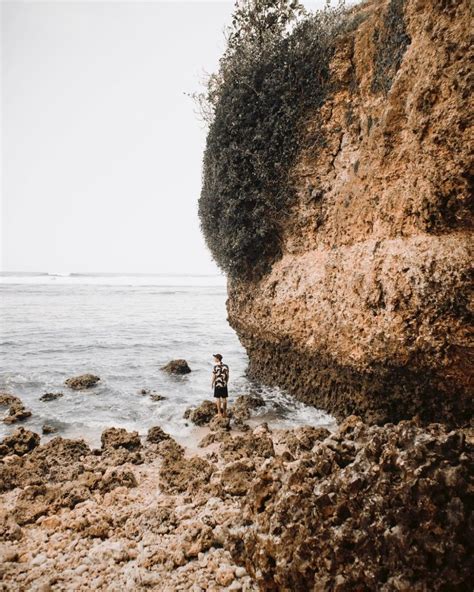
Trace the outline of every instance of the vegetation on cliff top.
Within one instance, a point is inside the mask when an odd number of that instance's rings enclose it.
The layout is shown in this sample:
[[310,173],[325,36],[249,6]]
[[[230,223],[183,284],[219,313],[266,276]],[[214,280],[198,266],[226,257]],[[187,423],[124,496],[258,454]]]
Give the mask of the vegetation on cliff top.
[[[199,206],[200,221],[206,241],[217,263],[225,272],[234,277],[257,277],[266,272],[271,264],[281,253],[282,227],[296,195],[289,181],[289,174],[301,144],[307,119],[313,117],[332,89],[329,67],[339,36],[358,24],[342,2],[335,8],[329,7],[309,14],[297,0],[248,0],[237,3],[231,26],[227,34],[227,48],[220,62],[219,71],[209,78],[206,93],[200,96],[201,109],[210,124],[203,164],[203,183]],[[325,143],[321,132],[304,141],[316,146]]]

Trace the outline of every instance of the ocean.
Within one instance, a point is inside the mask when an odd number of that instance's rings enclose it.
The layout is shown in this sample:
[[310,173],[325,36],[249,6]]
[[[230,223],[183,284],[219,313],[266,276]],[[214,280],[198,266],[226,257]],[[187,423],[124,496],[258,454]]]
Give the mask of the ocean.
[[[271,427],[290,427],[300,425],[322,425],[333,430],[336,421],[323,411],[301,404],[280,389],[264,387],[246,377],[247,355],[226,319],[226,286],[224,276],[190,276],[95,274],[22,274],[2,273],[0,277],[0,391],[19,396],[33,415],[25,421],[10,426],[0,422],[0,439],[21,425],[41,434],[42,425],[46,423],[56,428],[58,433],[42,437],[43,442],[57,435],[72,438],[83,438],[93,446],[100,446],[100,433],[109,426],[122,427],[145,435],[149,427],[159,425],[181,442],[191,438],[196,428],[182,417],[186,409],[212,397],[210,382],[214,353],[221,353],[230,368],[229,405],[237,395],[259,392],[268,403],[260,412],[259,420],[268,422]],[[102,379],[92,390],[73,391],[64,385],[65,379],[85,373],[97,374]],[[185,358],[193,371],[180,377],[166,375],[160,368],[169,361],[177,358]],[[48,402],[40,401],[40,396],[48,392],[62,392],[64,397]],[[139,392],[148,389],[167,398],[157,402]]]

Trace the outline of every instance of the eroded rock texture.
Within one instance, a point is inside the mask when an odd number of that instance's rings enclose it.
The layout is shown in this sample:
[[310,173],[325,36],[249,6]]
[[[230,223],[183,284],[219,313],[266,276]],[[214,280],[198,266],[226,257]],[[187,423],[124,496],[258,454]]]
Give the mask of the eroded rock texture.
[[[315,434],[315,446],[293,449],[293,458],[284,455],[272,457],[257,470],[246,491],[238,521],[230,527],[229,544],[234,559],[244,565],[257,581],[260,590],[284,592],[306,590],[339,592],[368,591],[410,591],[465,590],[472,576],[470,507],[472,502],[469,483],[472,464],[472,431],[453,430],[449,433],[442,424],[430,424],[424,429],[412,421],[403,421],[396,425],[368,426],[355,416],[350,416],[333,435]],[[283,433],[284,442],[291,443],[303,435],[296,432]]]
[[[472,246],[472,171],[470,165],[473,143],[470,109],[470,2],[435,2],[420,0],[369,2],[357,8],[359,25],[343,37],[330,66],[335,89],[318,112],[310,115],[292,178],[298,196],[282,235],[282,256],[261,280],[229,279],[228,316],[250,356],[250,374],[270,384],[280,385],[305,401],[328,410],[340,418],[354,412],[374,422],[395,421],[418,414],[422,420],[462,425],[472,414],[472,311],[470,301]],[[324,146],[311,143],[312,133],[324,131]]]

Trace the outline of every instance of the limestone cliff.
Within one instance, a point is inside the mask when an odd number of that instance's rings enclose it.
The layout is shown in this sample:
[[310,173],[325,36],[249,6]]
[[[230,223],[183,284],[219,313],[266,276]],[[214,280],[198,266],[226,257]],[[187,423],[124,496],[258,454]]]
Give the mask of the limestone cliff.
[[[356,28],[340,37],[329,67],[334,90],[311,116],[303,134],[324,133],[325,142],[317,147],[303,141],[289,178],[297,196],[285,221],[280,254],[265,275],[256,279],[228,278],[228,307],[229,320],[249,353],[249,374],[269,384],[283,386],[300,399],[333,412],[339,419],[353,412],[375,422],[392,421],[418,414],[422,420],[464,424],[472,414],[472,373],[470,277],[472,238],[472,172],[470,168],[473,140],[469,106],[470,64],[470,5],[468,0],[407,0],[403,3],[395,0],[366,2],[353,10],[360,17]],[[405,44],[392,48],[386,29],[396,4],[399,8]],[[385,53],[400,50],[396,70],[387,70]]]

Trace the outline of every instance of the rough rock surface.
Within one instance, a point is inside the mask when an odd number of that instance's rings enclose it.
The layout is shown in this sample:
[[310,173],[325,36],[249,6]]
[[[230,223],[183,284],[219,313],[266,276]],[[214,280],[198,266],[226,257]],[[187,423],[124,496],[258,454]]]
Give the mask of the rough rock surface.
[[69,378],[65,381],[65,385],[74,390],[82,390],[89,389],[96,385],[100,381],[100,377],[90,374],[85,374],[78,376]]
[[170,436],[159,426],[152,426],[148,431],[146,439],[148,442],[155,443],[159,443],[165,440],[170,439]]
[[8,436],[6,436],[0,444],[0,457],[14,454],[21,456],[33,450],[40,442],[40,436],[33,432],[22,427],[20,427]]
[[7,424],[12,424],[22,420],[26,419],[32,415],[31,411],[27,410],[21,400],[17,397],[13,395],[2,393],[0,396],[0,406],[8,406],[8,415],[3,418],[3,422]]
[[[472,415],[473,363],[470,300],[472,249],[472,172],[470,168],[474,140],[469,112],[472,51],[470,1],[445,2],[387,0],[368,2],[354,9],[361,23],[342,39],[330,66],[335,89],[317,113],[310,114],[299,157],[291,176],[298,196],[282,234],[282,257],[260,281],[229,280],[228,315],[250,357],[250,374],[270,384],[281,385],[303,400],[334,413],[340,419],[354,412],[373,422],[396,421],[418,414],[423,421],[438,421],[440,417],[454,425],[463,425]],[[390,62],[390,44],[383,44],[390,10],[400,6],[404,17],[396,23],[410,39],[399,68],[385,94],[376,83],[383,69],[383,60]],[[323,147],[310,142],[312,131],[324,131]]]
[[212,432],[224,430],[225,431],[230,430],[231,424],[230,417],[225,417],[216,415],[209,423],[209,428]]
[[189,366],[186,360],[182,359],[177,359],[171,361],[160,369],[170,374],[181,375],[187,374],[191,372],[191,368]]
[[185,411],[184,418],[189,420],[195,424],[199,426],[203,426],[208,424],[214,417],[217,413],[217,407],[215,403],[209,400],[204,400],[200,405],[195,408],[190,408]]
[[242,421],[250,418],[253,411],[260,408],[265,407],[265,402],[262,396],[258,394],[253,394],[249,395],[241,395],[237,397],[232,407],[232,416],[235,420]]
[[125,460],[121,466],[111,466],[106,451],[91,450],[84,441],[56,438],[23,455],[0,458],[0,484],[8,473],[13,476],[0,494],[0,589],[15,592],[25,590],[132,590],[151,589],[160,592],[242,590],[348,592],[359,590],[370,592],[469,590],[473,534],[469,515],[472,493],[469,482],[474,440],[472,428],[449,431],[439,423],[424,427],[412,421],[370,427],[357,417],[350,417],[334,432],[312,427],[271,431],[264,423],[245,435],[231,431],[210,432],[212,442],[197,455],[171,439],[144,443],[146,461],[137,466]]
[[124,448],[130,451],[138,450],[141,446],[141,441],[138,432],[129,432],[123,428],[108,428],[101,434],[101,443],[103,449],[114,448],[112,449]]
[[198,457],[187,458],[184,449],[169,437],[159,442],[145,442],[146,462],[138,466],[126,462],[119,467],[109,466],[107,451],[92,450],[83,442],[57,438],[21,457],[11,457],[7,463],[0,460],[1,469],[16,474],[17,479],[0,496],[0,590],[12,592],[27,590],[155,590],[159,592],[200,591],[218,592],[225,590],[256,592],[257,588],[245,569],[234,562],[225,548],[226,523],[234,522],[239,511],[239,497],[229,492],[233,489],[230,478],[225,500],[212,494],[220,488],[209,482],[210,475],[220,470],[217,464]]
[[48,402],[63,397],[63,393],[61,392],[57,392],[55,393],[46,393],[42,395],[39,399],[44,402]]
[[352,415],[333,433],[288,463],[282,455],[272,458],[259,468],[244,498],[239,523],[232,528],[233,556],[244,564],[257,581],[261,590],[289,591],[298,590],[339,591],[368,590],[383,592],[398,590],[410,591],[465,590],[471,578],[472,526],[470,519],[470,481],[474,448],[473,430],[448,432],[442,424],[432,424],[423,429],[413,421],[402,421],[398,425],[368,426]]

